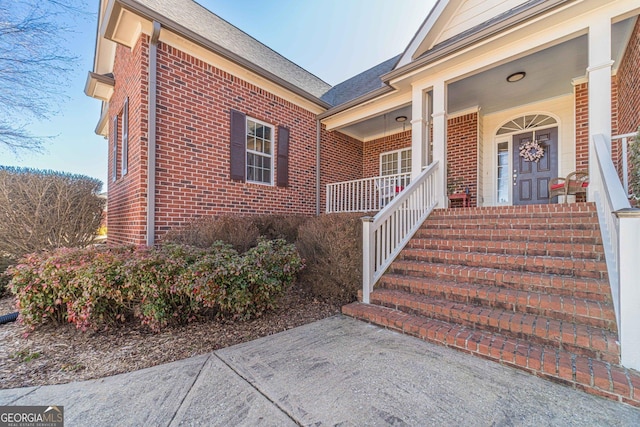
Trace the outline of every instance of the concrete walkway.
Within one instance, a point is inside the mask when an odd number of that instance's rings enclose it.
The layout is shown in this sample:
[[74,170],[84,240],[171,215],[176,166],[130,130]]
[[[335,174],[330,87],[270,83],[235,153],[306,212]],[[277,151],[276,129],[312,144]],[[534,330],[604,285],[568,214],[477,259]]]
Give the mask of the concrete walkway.
[[519,371],[342,316],[336,316],[278,334],[204,355],[131,373],[85,382],[19,389],[0,390],[0,405],[64,405],[65,426],[148,426],[200,425],[207,426],[263,426],[330,425],[353,426],[411,425],[510,426],[640,426],[640,409],[603,399],[534,377]]

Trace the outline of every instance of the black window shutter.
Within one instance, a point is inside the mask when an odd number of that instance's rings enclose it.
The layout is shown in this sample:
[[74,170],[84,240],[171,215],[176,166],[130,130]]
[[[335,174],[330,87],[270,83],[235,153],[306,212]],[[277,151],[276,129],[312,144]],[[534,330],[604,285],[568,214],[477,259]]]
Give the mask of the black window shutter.
[[282,187],[288,186],[288,181],[289,173],[288,169],[289,161],[289,129],[279,125],[278,130],[277,176],[277,186]]
[[244,113],[235,110],[231,110],[230,121],[230,175],[232,180],[245,181],[246,172],[245,168],[246,160],[246,117]]

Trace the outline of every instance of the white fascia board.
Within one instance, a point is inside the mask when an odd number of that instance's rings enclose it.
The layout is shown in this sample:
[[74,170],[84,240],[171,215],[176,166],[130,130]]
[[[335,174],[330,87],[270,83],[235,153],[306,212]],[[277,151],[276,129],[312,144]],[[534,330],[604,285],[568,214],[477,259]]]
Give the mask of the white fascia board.
[[[433,81],[444,79],[448,83],[527,55],[558,43],[587,33],[591,22],[606,16],[613,20],[622,15],[627,15],[631,11],[639,11],[640,7],[632,0],[607,3],[576,14],[573,8],[576,4],[567,5],[549,14],[542,15],[445,57],[389,81],[392,86],[398,86],[410,81],[416,91],[429,89]],[[589,2],[578,2],[577,5],[587,7]]]
[[440,17],[442,13],[449,3],[449,0],[438,0],[420,28],[418,30],[402,55],[395,68],[398,68],[411,62],[414,54],[421,45],[426,37],[427,37]]

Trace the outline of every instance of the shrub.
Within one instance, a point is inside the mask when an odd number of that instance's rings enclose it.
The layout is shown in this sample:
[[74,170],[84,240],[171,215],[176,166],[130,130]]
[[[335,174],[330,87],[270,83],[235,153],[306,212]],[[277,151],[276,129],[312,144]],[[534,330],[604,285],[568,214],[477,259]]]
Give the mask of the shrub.
[[216,242],[221,241],[230,245],[241,254],[249,249],[256,246],[260,237],[269,240],[283,239],[290,243],[296,243],[300,226],[307,221],[308,217],[297,215],[268,215],[238,216],[225,215],[221,216],[200,218],[188,223],[182,227],[169,231],[163,240],[167,242],[189,245],[201,248],[208,248]]
[[286,241],[290,243],[294,243],[297,241],[300,227],[310,219],[310,217],[299,215],[261,215],[252,217],[252,219],[262,237],[268,240],[284,239]]
[[197,319],[209,313],[236,319],[247,319],[258,316],[274,306],[277,298],[293,281],[302,264],[294,246],[282,240],[268,241],[262,240],[242,256],[228,245],[218,242],[207,250],[183,245],[168,244],[158,248],[106,247],[95,247],[80,249],[59,249],[52,252],[28,255],[8,271],[12,276],[10,287],[18,299],[22,322],[33,328],[49,321],[74,323],[79,329],[96,328],[135,318],[155,331],[169,324],[179,324]]
[[166,242],[174,243],[193,246],[200,248],[208,248],[220,241],[229,244],[237,251],[241,253],[256,245],[260,233],[251,217],[221,216],[214,217],[205,217],[194,220],[179,228],[169,231],[163,239]]
[[306,264],[305,270],[301,274],[301,285],[315,295],[322,298],[344,304],[356,300],[358,291],[361,287],[362,279],[362,226],[360,214],[328,214],[309,220],[300,229],[297,244],[298,249]]
[[82,247],[93,241],[101,221],[105,201],[97,195],[103,185],[99,180],[85,176],[49,171],[43,171],[25,168],[16,168],[0,166],[0,241],[0,253],[17,259],[25,254],[45,249],[52,249],[60,247]]
[[5,270],[11,265],[15,263],[10,257],[6,256],[0,256],[0,297],[2,297],[7,290],[7,286],[11,277],[7,274],[4,274]]

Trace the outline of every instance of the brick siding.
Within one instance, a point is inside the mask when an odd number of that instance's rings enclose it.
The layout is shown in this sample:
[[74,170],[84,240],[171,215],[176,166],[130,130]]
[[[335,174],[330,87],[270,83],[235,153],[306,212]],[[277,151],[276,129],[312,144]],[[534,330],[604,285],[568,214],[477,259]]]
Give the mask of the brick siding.
[[363,178],[375,177],[380,175],[380,154],[386,152],[398,150],[411,147],[411,130],[401,132],[363,143],[363,162],[362,166],[363,172]]
[[[227,213],[244,215],[277,213],[316,214],[316,115],[311,112],[168,45],[160,43],[158,51],[156,210],[156,235],[160,240],[166,231],[198,217]],[[109,183],[108,235],[110,243],[125,243],[143,244],[146,232],[146,208],[147,96],[149,39],[144,35],[132,51],[118,45],[114,73],[116,85],[109,112],[110,120],[121,112],[125,97],[129,96],[129,174],[120,177],[121,158],[118,162],[118,180]],[[230,109],[239,110],[248,116],[273,125],[275,133],[279,125],[290,129],[289,152],[289,186],[283,187],[232,181],[230,177]],[[328,182],[360,178],[362,173],[362,143],[337,132],[322,131],[322,156],[323,186]],[[277,135],[274,135],[273,164],[277,158]],[[109,174],[114,160],[109,158]],[[120,156],[122,140],[118,138]],[[109,156],[113,148],[110,144]]]
[[477,206],[478,156],[478,136],[479,130],[478,117],[478,113],[472,113],[449,119],[447,125],[447,166],[448,170],[447,175],[449,181],[460,178],[462,181],[462,191],[468,186],[470,193],[470,206]]
[[[147,94],[146,85],[147,79],[149,39],[143,35],[133,49],[117,45],[114,68],[115,88],[114,94],[109,104],[110,130],[108,168],[108,199],[107,222],[109,243],[121,243],[144,244],[145,240],[146,208],[146,191],[147,113],[146,102]],[[129,98],[129,132],[128,155],[128,173],[122,177],[121,171],[122,159],[122,110],[126,96]],[[113,182],[113,132],[113,117],[118,115],[118,151],[116,180]]]
[[588,106],[588,83],[583,83],[575,86],[574,88],[575,110],[575,141],[576,163],[576,170],[588,170],[589,152],[589,128],[588,117],[589,113]]

